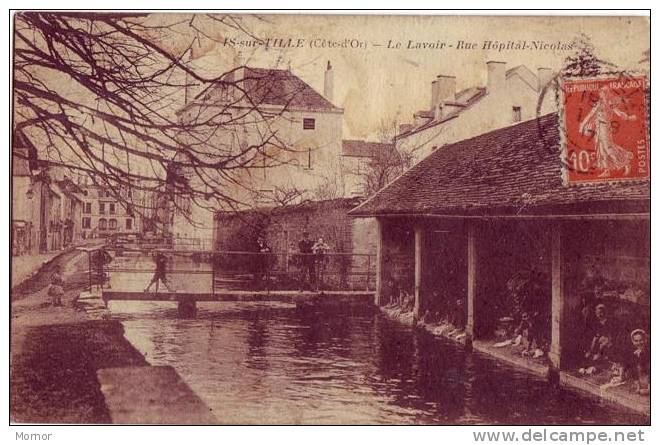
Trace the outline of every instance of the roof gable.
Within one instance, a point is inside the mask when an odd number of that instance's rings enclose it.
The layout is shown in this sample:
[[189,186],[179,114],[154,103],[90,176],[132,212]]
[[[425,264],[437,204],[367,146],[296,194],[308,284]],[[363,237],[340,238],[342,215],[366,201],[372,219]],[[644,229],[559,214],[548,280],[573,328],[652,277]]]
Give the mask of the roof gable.
[[[241,70],[237,70],[231,73],[231,76],[237,76],[240,83],[240,94],[245,96],[245,105],[251,107],[265,105],[279,106],[314,111],[328,111],[339,112],[343,110],[337,107],[313,89],[310,85],[288,70],[246,67]],[[229,76],[223,80],[217,83],[199,93],[195,98],[199,102],[213,100],[213,92],[225,88],[238,88],[230,81]]]

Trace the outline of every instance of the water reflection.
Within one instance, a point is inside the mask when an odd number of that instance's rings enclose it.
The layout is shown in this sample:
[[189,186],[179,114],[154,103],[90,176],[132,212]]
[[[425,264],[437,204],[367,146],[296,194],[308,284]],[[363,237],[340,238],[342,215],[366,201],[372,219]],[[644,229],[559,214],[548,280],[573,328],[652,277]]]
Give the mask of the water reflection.
[[216,303],[200,304],[198,318],[191,320],[177,319],[175,306],[162,303],[111,302],[112,313],[123,321],[127,337],[147,358],[152,365],[172,365],[224,423],[406,423],[438,424],[613,423],[645,423],[645,418],[606,406],[567,390],[552,390],[542,381],[476,353],[467,354],[456,345],[398,325],[378,316],[332,315],[301,312],[286,305]]

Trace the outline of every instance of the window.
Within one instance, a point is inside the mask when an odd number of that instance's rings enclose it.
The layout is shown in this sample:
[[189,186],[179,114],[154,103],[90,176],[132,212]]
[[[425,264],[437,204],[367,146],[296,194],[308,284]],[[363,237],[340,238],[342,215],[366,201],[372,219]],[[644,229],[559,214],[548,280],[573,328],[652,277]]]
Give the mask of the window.
[[105,197],[112,197],[112,195],[110,191],[106,191],[105,193]]
[[109,203],[109,211],[111,214],[115,214],[116,212],[116,210],[115,203]]
[[90,229],[91,227],[91,218],[87,217],[83,217],[82,220],[82,228],[85,229]]
[[99,204],[99,213],[101,214],[105,214],[105,203],[101,202]]
[[313,118],[304,118],[303,121],[303,129],[306,130],[314,130],[315,128],[315,119]]
[[84,202],[83,213],[87,214],[91,214],[92,210],[91,211],[92,205],[90,202],[86,202],[85,204]]
[[513,122],[521,122],[522,118],[521,107],[519,106],[513,106],[512,110],[513,116]]
[[308,148],[308,154],[307,165],[307,169],[312,169],[312,152],[311,148]]
[[87,190],[83,190],[82,192],[84,196],[88,196],[88,192]]
[[110,219],[109,222],[109,229],[112,230],[116,230],[117,228],[117,220],[115,219]]
[[98,191],[98,196],[99,198],[103,198],[104,196],[104,191],[100,189]]
[[132,230],[132,228],[133,220],[131,218],[127,218],[125,222],[125,226],[127,230]]
[[107,230],[107,222],[105,218],[101,218],[99,221],[99,225],[98,225],[100,230]]

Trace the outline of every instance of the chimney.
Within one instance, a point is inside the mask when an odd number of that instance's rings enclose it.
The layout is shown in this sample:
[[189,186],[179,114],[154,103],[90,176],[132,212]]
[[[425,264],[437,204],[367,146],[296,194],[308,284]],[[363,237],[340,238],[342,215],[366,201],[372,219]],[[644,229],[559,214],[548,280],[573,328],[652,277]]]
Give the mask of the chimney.
[[454,101],[456,92],[456,80],[455,76],[445,75],[438,75],[436,79],[432,83],[432,99],[431,110],[436,118],[442,117],[442,113],[443,103],[447,101]]
[[537,69],[538,87],[539,94],[548,84],[551,80],[553,75],[552,70],[549,68],[542,67]]
[[327,61],[327,67],[325,72],[324,81],[324,96],[327,100],[331,102],[333,101],[334,79],[332,67],[330,61]]
[[446,101],[454,101],[456,93],[456,77],[448,75],[437,75],[438,93],[438,103]]
[[489,93],[492,92],[497,91],[503,88],[505,83],[506,69],[506,63],[498,61],[487,61],[487,90]]
[[434,110],[437,106],[438,102],[438,82],[437,80],[433,80],[431,84],[431,97],[430,110]]
[[234,54],[233,63],[233,68],[237,68],[243,65],[242,51],[238,51]]
[[229,82],[240,82],[244,79],[245,75],[245,69],[243,68],[244,62],[241,50],[234,53],[231,69],[232,71],[228,77]]

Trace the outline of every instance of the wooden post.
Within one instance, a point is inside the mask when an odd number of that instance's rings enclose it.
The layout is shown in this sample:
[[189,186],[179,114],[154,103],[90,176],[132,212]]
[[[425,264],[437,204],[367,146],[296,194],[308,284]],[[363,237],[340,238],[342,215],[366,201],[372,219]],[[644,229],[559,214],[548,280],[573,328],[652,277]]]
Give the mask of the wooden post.
[[421,301],[422,295],[422,279],[424,234],[423,230],[419,227],[415,227],[414,230],[414,298],[415,296],[414,305],[414,310],[413,315],[415,320],[418,320],[420,316]]
[[469,220],[467,228],[467,309],[466,332],[466,347],[471,349],[474,338],[475,304],[476,292],[476,271],[477,263],[476,240],[476,228],[474,222],[470,221]]
[[381,306],[382,300],[382,294],[384,290],[383,281],[384,280],[383,275],[384,272],[383,267],[383,222],[380,218],[376,218],[376,288],[374,301],[374,305],[378,307]]
[[367,264],[366,283],[366,290],[369,291],[370,289],[371,266],[371,254],[368,254],[367,257]]
[[551,232],[551,281],[552,285],[551,296],[552,300],[551,331],[551,342],[549,356],[550,366],[548,376],[552,382],[558,382],[559,375],[559,371],[561,367],[561,339],[562,317],[564,310],[564,292],[563,259],[561,241],[561,223],[557,222],[553,224]]
[[212,268],[211,275],[211,292],[214,296],[215,294],[215,281],[216,273],[215,269],[216,265],[216,256],[214,252],[214,250],[211,254],[211,270]]

